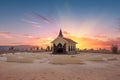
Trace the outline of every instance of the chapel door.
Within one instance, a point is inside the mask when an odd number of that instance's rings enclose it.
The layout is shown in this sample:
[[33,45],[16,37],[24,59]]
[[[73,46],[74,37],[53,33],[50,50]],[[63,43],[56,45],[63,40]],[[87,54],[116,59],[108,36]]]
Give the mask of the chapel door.
[[63,46],[60,42],[57,46],[57,53],[63,53]]

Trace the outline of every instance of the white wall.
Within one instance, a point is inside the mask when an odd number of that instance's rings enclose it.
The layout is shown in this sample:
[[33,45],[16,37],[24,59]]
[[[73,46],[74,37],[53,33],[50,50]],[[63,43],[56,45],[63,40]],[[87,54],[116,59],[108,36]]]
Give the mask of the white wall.
[[68,53],[69,49],[69,45],[71,47],[72,46],[73,48],[76,44],[69,43],[61,37],[57,37],[54,41],[51,42],[53,43],[57,46],[60,42],[63,46],[66,42],[66,50]]

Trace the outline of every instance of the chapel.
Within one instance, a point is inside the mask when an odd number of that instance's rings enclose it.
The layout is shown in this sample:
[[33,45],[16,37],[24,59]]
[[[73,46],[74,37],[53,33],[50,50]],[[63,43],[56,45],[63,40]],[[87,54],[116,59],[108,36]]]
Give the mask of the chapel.
[[67,38],[64,37],[61,29],[60,28],[59,34],[56,39],[55,39],[51,42],[53,46],[53,50],[52,53],[55,54],[66,54],[75,53],[76,49],[76,45],[77,43],[71,39]]

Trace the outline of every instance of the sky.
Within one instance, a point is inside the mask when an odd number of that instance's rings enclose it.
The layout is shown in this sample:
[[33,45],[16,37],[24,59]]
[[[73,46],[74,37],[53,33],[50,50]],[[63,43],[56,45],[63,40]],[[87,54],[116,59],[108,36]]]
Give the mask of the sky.
[[99,48],[103,48],[110,49],[111,44],[112,45],[116,45],[120,46],[120,0],[0,0],[0,44],[1,46],[6,45],[36,45],[41,47],[45,47],[46,46],[51,45],[50,42],[55,39],[58,35],[60,28],[62,29],[64,36],[65,37],[70,38],[77,42],[77,48],[83,49],[86,48],[90,49],[92,48],[96,49]]

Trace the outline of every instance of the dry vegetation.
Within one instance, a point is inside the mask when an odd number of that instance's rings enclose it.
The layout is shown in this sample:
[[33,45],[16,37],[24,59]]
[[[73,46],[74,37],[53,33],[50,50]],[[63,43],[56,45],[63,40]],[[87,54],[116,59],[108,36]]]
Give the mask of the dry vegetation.
[[11,56],[7,56],[7,62],[13,62],[26,63],[32,63],[33,62],[33,58],[25,57],[17,57]]
[[77,58],[75,57],[77,56],[74,57],[66,55],[62,55],[64,56],[61,55],[59,56],[54,56],[50,59],[50,63],[55,64],[84,64],[84,61]]
[[42,59],[48,56],[45,54],[27,54],[29,53],[25,54],[27,53],[23,53],[21,54],[10,54],[6,55],[7,59],[7,62],[15,62],[26,63],[30,63],[34,62],[35,59]]
[[74,55],[52,55],[45,53],[17,53],[15,54],[10,54],[4,55],[0,55],[2,57],[6,57],[7,60],[5,61],[10,62],[27,63],[31,63],[35,61],[36,60],[41,60],[46,59],[46,60],[42,62],[45,62],[46,61],[53,64],[85,64],[86,61],[94,61],[98,62],[111,61],[117,60],[120,58],[116,55],[112,54],[98,54],[92,53],[88,54],[90,53],[84,54],[86,53]]

